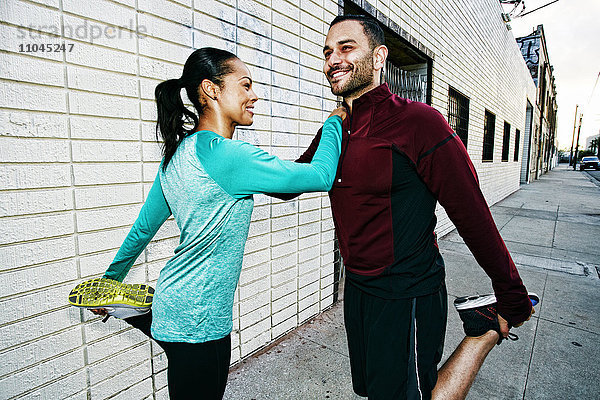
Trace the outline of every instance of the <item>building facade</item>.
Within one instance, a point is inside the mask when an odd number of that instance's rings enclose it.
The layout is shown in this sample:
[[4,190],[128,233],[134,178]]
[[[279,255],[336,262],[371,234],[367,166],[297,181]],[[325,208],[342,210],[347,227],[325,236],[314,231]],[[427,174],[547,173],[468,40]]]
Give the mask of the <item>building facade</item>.
[[528,36],[516,38],[537,89],[535,109],[531,116],[531,123],[528,127],[525,139],[527,143],[523,153],[523,167],[521,177],[521,182],[528,183],[551,169],[558,164],[558,152],[556,130],[557,102],[556,98],[557,94],[554,73],[554,69],[550,63],[544,34],[543,25],[538,25],[535,31]]
[[[286,159],[294,159],[305,149],[336,102],[321,71],[323,63],[322,48],[330,21],[338,14],[360,12],[375,16],[385,28],[391,55],[386,80],[398,94],[429,103],[446,117],[464,142],[474,162],[483,192],[491,205],[519,189],[529,105],[537,104],[537,91],[514,37],[503,21],[498,0],[462,2],[401,0],[367,1],[300,0],[295,2],[262,0],[101,0],[91,3],[69,0],[8,0],[0,3],[0,121],[0,232],[0,338],[0,392],[3,398],[80,399],[130,398],[167,399],[166,359],[159,346],[114,318],[103,324],[89,313],[67,306],[67,293],[77,282],[103,274],[135,219],[156,174],[161,152],[155,140],[154,86],[162,80],[179,77],[186,58],[196,47],[213,46],[231,50],[249,65],[259,97],[254,126],[238,130],[236,136]],[[333,304],[340,272],[328,197],[319,192],[288,202],[257,195],[243,269],[236,295],[231,363],[237,363]],[[126,280],[154,284],[160,270],[178,243],[177,226],[169,219],[137,261]],[[443,235],[454,227],[439,207],[437,233]],[[546,142],[530,146],[546,151]]]

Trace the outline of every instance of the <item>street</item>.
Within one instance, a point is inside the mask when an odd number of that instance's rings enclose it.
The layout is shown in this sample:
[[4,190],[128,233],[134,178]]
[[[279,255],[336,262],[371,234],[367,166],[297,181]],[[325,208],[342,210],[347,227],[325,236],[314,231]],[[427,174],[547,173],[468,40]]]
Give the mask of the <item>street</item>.
[[586,173],[597,181],[598,184],[600,184],[600,171],[594,170],[585,170],[585,174]]

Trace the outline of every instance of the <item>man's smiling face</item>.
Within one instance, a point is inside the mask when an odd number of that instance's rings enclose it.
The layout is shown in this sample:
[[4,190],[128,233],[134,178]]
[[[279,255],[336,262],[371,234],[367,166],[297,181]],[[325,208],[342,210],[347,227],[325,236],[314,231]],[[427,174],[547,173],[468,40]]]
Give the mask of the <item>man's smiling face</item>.
[[357,97],[374,84],[374,69],[373,50],[360,22],[352,20],[346,20],[332,26],[328,33],[323,51],[325,59],[323,70],[331,86],[333,94],[344,97]]

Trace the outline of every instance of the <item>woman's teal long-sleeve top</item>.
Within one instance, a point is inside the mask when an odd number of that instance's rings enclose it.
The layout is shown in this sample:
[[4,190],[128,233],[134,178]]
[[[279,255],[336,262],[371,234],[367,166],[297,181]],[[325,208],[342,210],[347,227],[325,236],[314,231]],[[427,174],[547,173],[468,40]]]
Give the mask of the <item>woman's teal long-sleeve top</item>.
[[231,332],[234,294],[240,274],[245,244],[247,238],[253,206],[253,194],[274,192],[293,193],[330,190],[335,177],[341,146],[341,118],[333,115],[324,123],[321,143],[310,165],[281,160],[246,142],[226,139],[211,131],[200,131],[184,138],[165,170],[161,167],[138,217],[104,276],[121,281],[163,223],[172,213],[180,231],[180,240],[173,256],[160,272],[152,308],[153,312],[152,336],[160,341],[197,343],[223,338]]

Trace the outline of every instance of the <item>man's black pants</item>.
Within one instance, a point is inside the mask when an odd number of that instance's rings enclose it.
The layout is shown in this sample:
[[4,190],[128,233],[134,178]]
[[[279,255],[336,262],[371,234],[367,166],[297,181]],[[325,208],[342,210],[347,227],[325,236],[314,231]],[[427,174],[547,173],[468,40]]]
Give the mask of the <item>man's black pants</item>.
[[344,295],[344,314],[349,350],[353,388],[357,394],[375,400],[430,399],[432,390],[437,381],[437,366],[442,356],[447,318],[447,295],[445,285],[433,294],[414,298],[389,300],[368,294],[346,280]]

